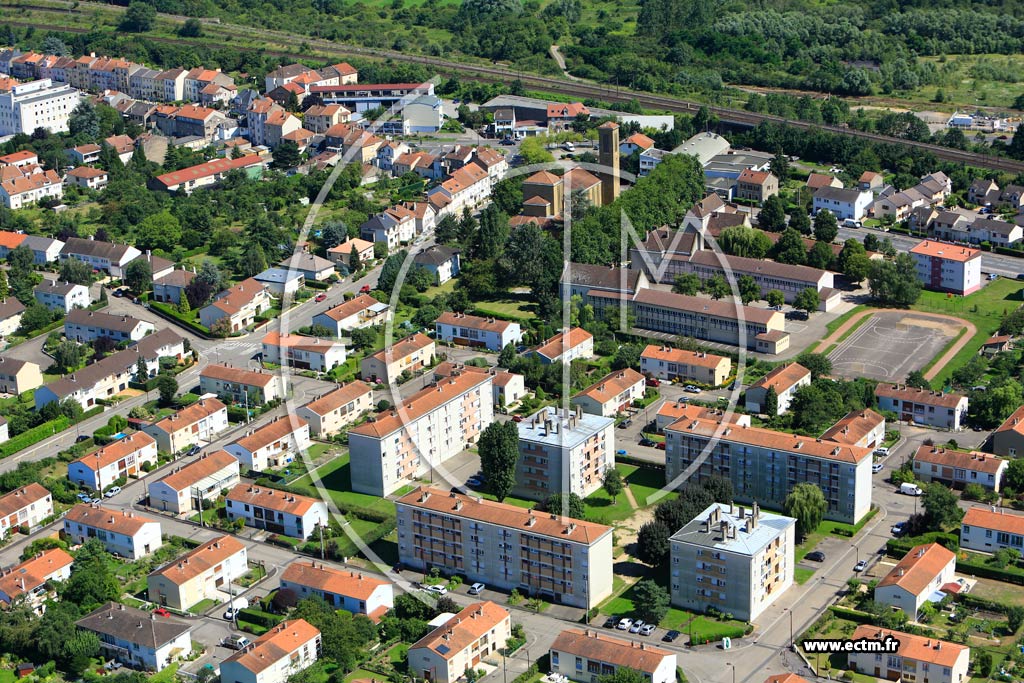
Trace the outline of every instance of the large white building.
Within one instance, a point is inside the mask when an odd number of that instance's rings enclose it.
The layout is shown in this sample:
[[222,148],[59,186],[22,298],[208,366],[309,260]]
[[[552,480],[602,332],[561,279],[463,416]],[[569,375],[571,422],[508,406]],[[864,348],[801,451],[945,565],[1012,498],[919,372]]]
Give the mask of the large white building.
[[976,484],[996,492],[1000,490],[1002,479],[1009,462],[992,454],[975,451],[967,452],[948,449],[932,445],[921,445],[914,456],[913,472],[916,479],[925,482],[937,481],[956,488],[962,488],[969,484]]
[[79,91],[65,84],[55,84],[48,78],[15,85],[10,91],[0,93],[0,136],[7,136],[22,133],[29,135],[38,128],[43,128],[52,133],[59,133],[68,131],[68,118],[80,101]]
[[160,522],[138,515],[132,510],[113,510],[93,504],[78,504],[65,514],[63,527],[65,536],[73,544],[80,544],[91,538],[99,538],[108,552],[134,561],[149,554],[162,546]]
[[292,415],[286,415],[247,433],[233,443],[227,445],[223,448],[238,460],[240,464],[249,470],[264,471],[284,466],[293,461],[296,456],[311,445],[308,423],[302,418]]
[[300,599],[312,596],[319,597],[332,607],[345,610],[354,614],[364,614],[376,621],[394,605],[392,583],[361,572],[341,569],[315,561],[297,560],[288,566],[281,575],[279,587],[293,590]]
[[543,501],[554,493],[572,493],[584,498],[598,490],[602,486],[605,472],[614,466],[614,418],[585,413],[579,408],[564,410],[549,405],[518,424],[520,456],[516,466],[516,485],[513,490],[516,496]]
[[756,503],[748,510],[734,504],[714,503],[671,536],[671,588],[672,604],[685,609],[704,611],[711,606],[745,621],[753,621],[793,584],[796,519],[776,514],[761,512]]
[[855,671],[880,679],[909,681],[911,674],[919,683],[965,683],[969,678],[970,647],[941,640],[933,636],[914,635],[865,624],[858,626],[850,637],[854,643],[862,640],[883,641],[893,640],[892,650],[887,652],[861,651],[848,653],[848,666]]
[[968,295],[980,289],[982,284],[981,275],[982,250],[929,240],[925,240],[909,250],[916,263],[918,278],[926,288],[938,291],[949,292],[960,295]]
[[1001,507],[996,511],[986,507],[972,507],[967,510],[961,522],[960,535],[960,548],[991,553],[1003,548],[1011,548],[1024,553],[1024,516],[1007,512]]
[[308,538],[318,525],[325,525],[329,522],[326,504],[322,501],[261,486],[239,483],[226,495],[226,512],[229,520],[243,519],[246,525],[276,533],[303,539]]
[[519,344],[522,338],[522,331],[519,323],[471,315],[463,313],[445,312],[440,315],[435,322],[436,340],[472,346],[484,347],[493,351],[500,351],[508,344]]
[[482,660],[499,652],[511,636],[511,619],[508,611],[493,602],[488,601],[470,604],[409,647],[408,654],[408,668],[413,677],[439,683],[454,683],[463,677],[468,670],[475,669]]
[[275,330],[266,334],[262,341],[263,360],[274,364],[323,372],[331,370],[345,362],[346,352],[344,344],[340,342],[291,334],[282,335]]
[[494,419],[491,375],[477,372],[455,374],[408,397],[390,411],[349,430],[349,442],[353,491],[384,497],[455,455],[477,440],[481,433]]
[[145,336],[155,331],[156,327],[151,323],[126,315],[117,315],[81,309],[74,309],[67,314],[64,325],[64,333],[67,338],[81,343],[89,343],[100,337],[107,337],[119,343],[125,341],[139,341]]
[[969,401],[967,396],[959,394],[907,386],[907,385],[880,384],[876,386],[875,395],[878,401],[879,410],[896,413],[900,420],[956,431],[961,428],[961,423],[967,416]]
[[285,683],[293,676],[317,661],[321,652],[321,635],[319,630],[301,618],[283,622],[262,635],[250,646],[231,655],[220,665],[220,680],[224,683]]
[[545,596],[554,602],[586,609],[595,607],[612,593],[612,527],[541,512],[429,487],[420,487],[396,500],[399,559],[403,565],[424,572],[436,567],[447,573],[464,575],[467,582],[480,581],[503,590],[516,589],[525,594]]
[[874,199],[874,195],[870,192],[857,189],[825,186],[818,189],[813,195],[813,211],[816,215],[820,210],[829,210],[840,222],[846,219],[859,220],[864,218]]

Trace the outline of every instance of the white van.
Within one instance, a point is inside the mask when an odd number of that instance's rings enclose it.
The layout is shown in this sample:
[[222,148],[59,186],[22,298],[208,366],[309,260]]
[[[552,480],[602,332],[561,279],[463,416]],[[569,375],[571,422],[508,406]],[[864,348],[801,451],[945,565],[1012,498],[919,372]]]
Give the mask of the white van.
[[923,492],[922,488],[916,484],[907,482],[902,484],[900,488],[900,493],[907,495],[914,496],[921,496]]

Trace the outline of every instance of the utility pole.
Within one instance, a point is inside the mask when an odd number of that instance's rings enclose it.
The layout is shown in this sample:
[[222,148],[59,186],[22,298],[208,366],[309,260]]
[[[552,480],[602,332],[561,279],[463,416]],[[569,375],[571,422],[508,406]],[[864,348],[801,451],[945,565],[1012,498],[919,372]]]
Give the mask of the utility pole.
[[323,533],[323,528],[322,524],[318,524],[320,544],[321,548],[321,559],[324,560],[325,558],[325,551]]

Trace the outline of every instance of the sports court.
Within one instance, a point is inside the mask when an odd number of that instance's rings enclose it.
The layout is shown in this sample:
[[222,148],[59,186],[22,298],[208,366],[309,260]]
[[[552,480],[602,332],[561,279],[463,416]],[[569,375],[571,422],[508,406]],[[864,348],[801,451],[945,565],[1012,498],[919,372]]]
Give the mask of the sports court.
[[893,382],[903,381],[910,372],[920,369],[930,362],[958,333],[962,326],[952,321],[932,317],[925,314],[903,311],[880,311],[871,316],[829,354],[835,374],[848,378],[858,376]]

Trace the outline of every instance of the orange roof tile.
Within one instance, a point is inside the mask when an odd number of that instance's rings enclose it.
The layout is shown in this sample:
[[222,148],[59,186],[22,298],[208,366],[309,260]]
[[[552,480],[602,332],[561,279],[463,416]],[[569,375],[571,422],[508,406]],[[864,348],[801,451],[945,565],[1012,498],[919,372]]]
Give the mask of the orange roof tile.
[[460,612],[412,645],[408,649],[430,649],[443,659],[448,660],[467,649],[503,621],[510,619],[509,612],[502,607],[490,601],[469,604]]
[[898,653],[901,658],[947,667],[954,665],[964,650],[970,650],[967,646],[940,640],[934,637],[919,636],[865,624],[858,627],[850,638],[855,641],[860,639],[883,640],[887,635],[891,636],[899,641]]
[[451,376],[433,386],[428,386],[402,401],[401,414],[394,410],[379,416],[375,420],[366,422],[351,429],[350,432],[375,438],[384,438],[450,401],[454,400],[484,383],[492,380],[489,374],[473,372],[467,372]]
[[932,257],[950,261],[962,262],[966,262],[981,256],[981,250],[944,243],[931,240],[925,240],[914,247],[910,249],[910,253]]
[[371,385],[359,380],[354,380],[314,399],[303,407],[318,415],[323,416],[366,394],[372,393]]
[[119,440],[86,454],[74,461],[95,472],[117,462],[130,454],[135,453],[156,443],[153,437],[143,432],[135,432]]
[[566,655],[613,664],[618,667],[625,667],[642,673],[653,674],[667,657],[675,657],[673,652],[645,644],[640,648],[633,642],[594,631],[570,628],[564,630],[557,636],[550,649]]
[[912,595],[918,596],[931,585],[939,574],[950,562],[955,561],[955,553],[936,543],[914,546],[878,584],[878,588],[895,585],[901,587]]
[[704,352],[692,351],[651,344],[645,348],[640,357],[676,363],[683,363],[697,367],[716,368],[724,361],[730,360],[726,357]]
[[365,601],[369,599],[374,591],[379,587],[389,585],[389,582],[370,576],[364,573],[340,569],[312,561],[299,560],[291,563],[281,575],[280,580],[308,587],[317,590]]
[[375,298],[366,294],[361,294],[348,301],[333,307],[322,313],[335,321],[341,321],[350,317],[379,303]]
[[501,333],[508,329],[513,323],[507,321],[461,313],[445,311],[434,322],[443,324],[485,331]]
[[251,672],[257,674],[273,666],[278,662],[286,658],[320,635],[319,630],[301,618],[283,622],[261,636],[250,646],[233,654],[222,663],[234,662]]
[[173,434],[194,424],[204,418],[221,410],[226,410],[226,406],[218,398],[206,398],[184,408],[156,423],[155,426],[159,428],[168,434]]
[[278,418],[233,442],[251,453],[260,449],[302,429],[308,425],[307,421],[293,414]]
[[810,372],[807,368],[797,363],[791,363],[777,367],[767,374],[754,384],[752,388],[774,388],[777,394],[781,394],[787,391],[805,378],[809,378]]
[[313,498],[276,490],[263,486],[257,486],[239,482],[227,495],[227,499],[261,507],[279,512],[300,516],[304,515],[311,507],[322,502]]
[[8,493],[0,497],[0,517],[7,517],[32,504],[51,496],[50,492],[40,484],[36,482],[32,482],[22,487]]
[[1002,432],[1007,432],[1011,431],[1024,436],[1024,406],[1021,406],[1008,417],[996,431],[997,433]]
[[822,435],[822,439],[842,443],[853,444],[858,442],[873,430],[884,422],[884,417],[870,408],[852,411],[837,422]]
[[392,345],[373,354],[372,357],[382,362],[389,362],[389,355],[391,361],[398,360],[429,346],[434,343],[433,339],[421,333],[415,333],[392,344]]
[[25,240],[27,236],[23,234],[7,231],[0,231],[0,247],[6,248],[12,250],[16,248]]
[[233,367],[226,364],[209,364],[200,374],[201,378],[205,377],[250,386],[257,386],[266,387],[274,380],[275,374]]
[[206,542],[151,573],[150,576],[161,576],[177,585],[184,584],[237,554],[245,551],[245,545],[232,536],[224,535]]
[[643,384],[645,380],[642,374],[633,368],[626,368],[622,370],[614,371],[575,396],[586,396],[600,404],[613,400],[624,391],[638,383]]
[[558,357],[565,351],[570,350],[584,343],[589,340],[593,340],[593,335],[582,328],[574,327],[567,332],[561,331],[546,341],[541,345],[534,349],[534,352],[545,357],[550,359]]
[[918,448],[914,458],[915,462],[934,464],[938,466],[950,467],[992,474],[997,474],[1007,461],[992,454],[975,451],[967,452],[948,449],[935,446],[923,445]]
[[61,548],[53,548],[45,551],[13,567],[6,573],[0,576],[0,591],[12,599],[42,586],[53,576],[73,563],[74,558]]
[[219,450],[202,456],[159,480],[163,484],[176,491],[182,491],[187,489],[206,478],[226,468],[233,467],[237,471],[238,460],[224,450]]

